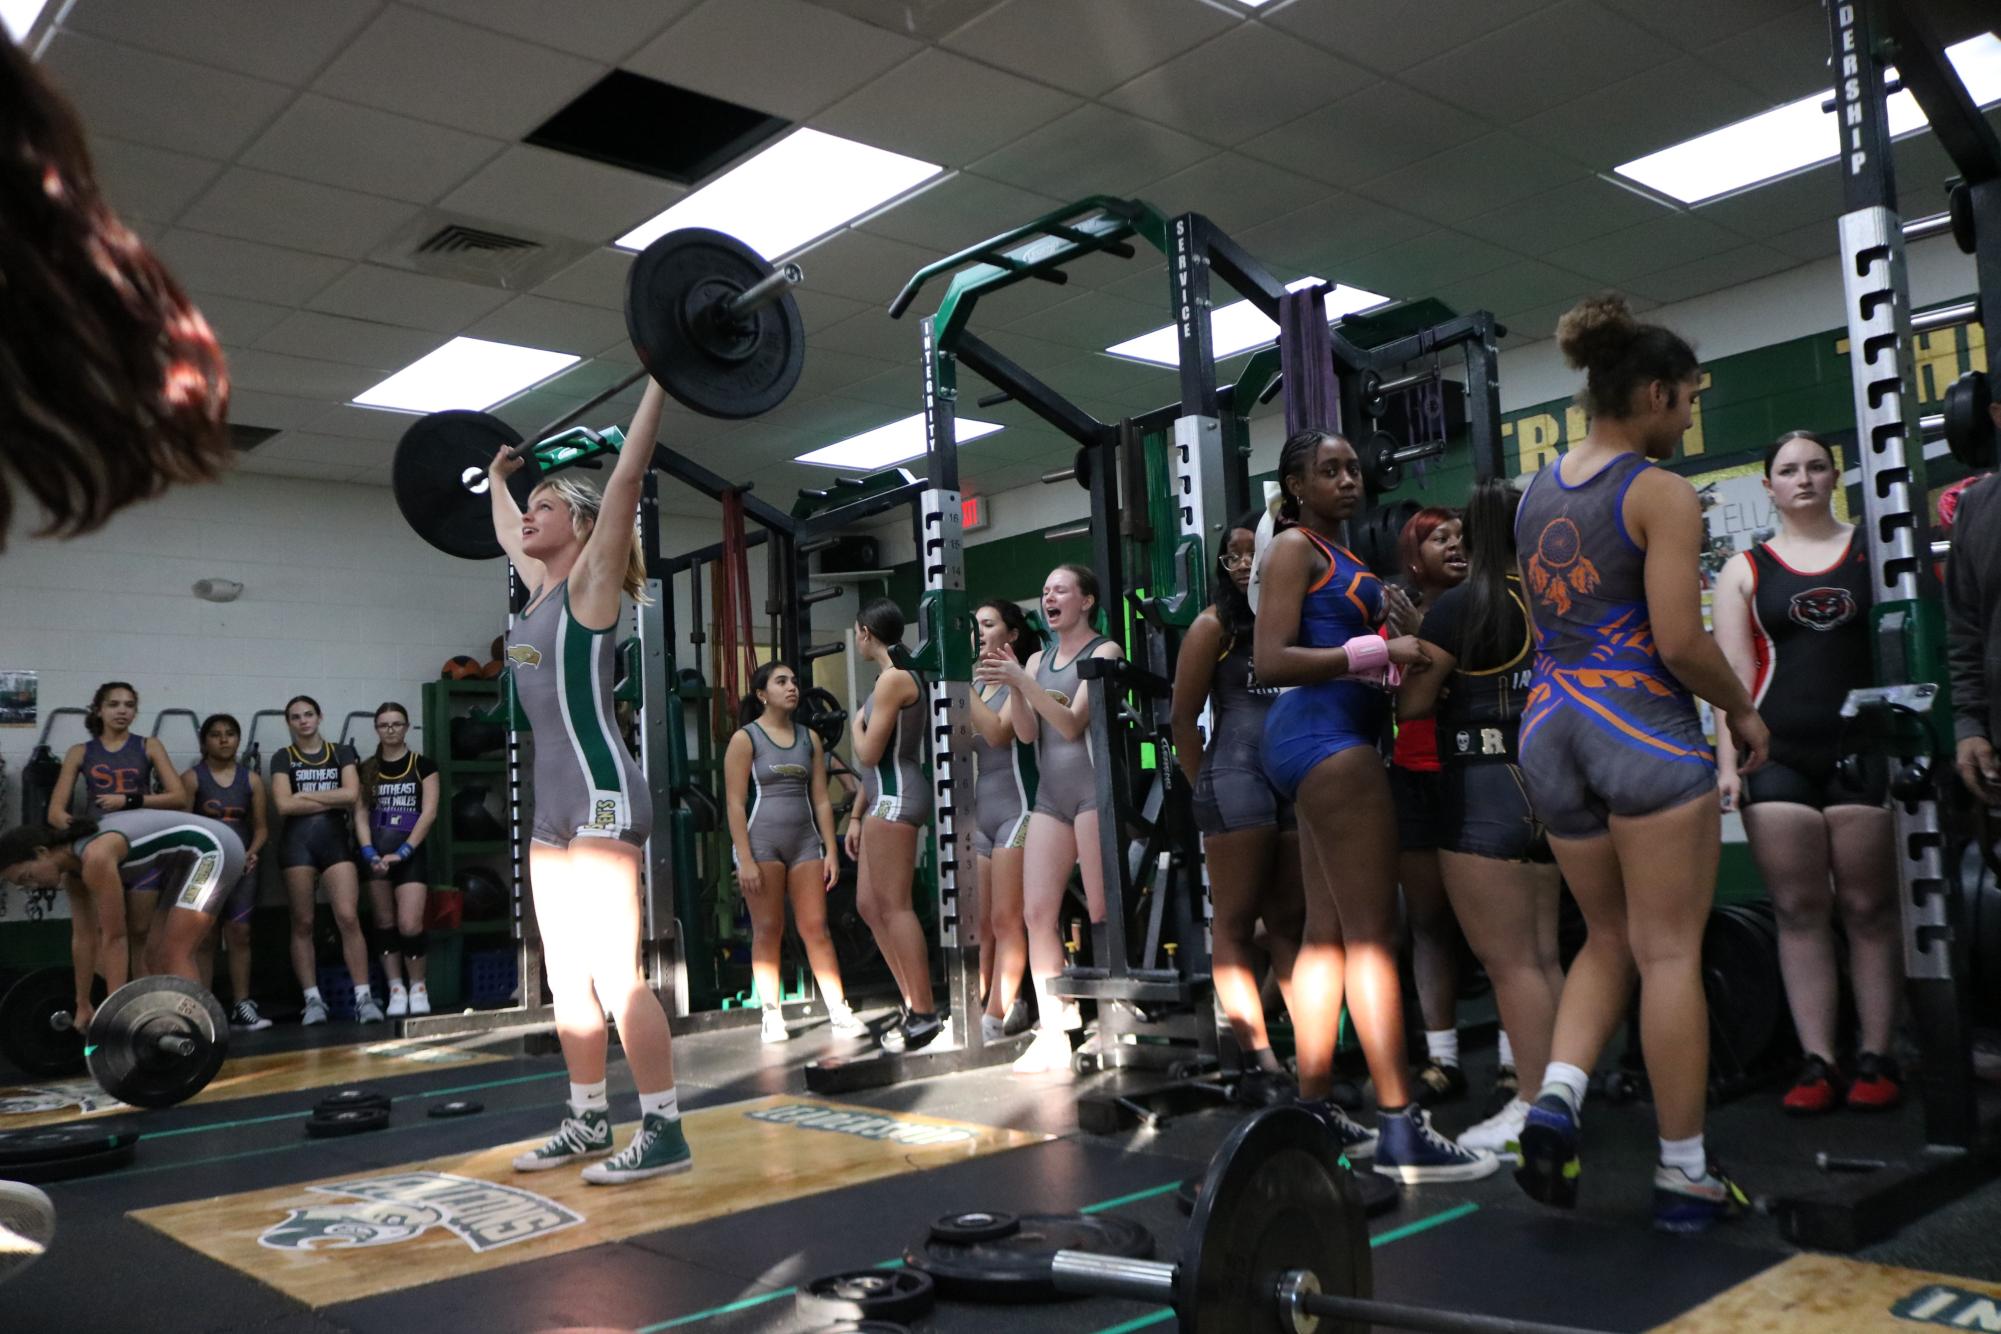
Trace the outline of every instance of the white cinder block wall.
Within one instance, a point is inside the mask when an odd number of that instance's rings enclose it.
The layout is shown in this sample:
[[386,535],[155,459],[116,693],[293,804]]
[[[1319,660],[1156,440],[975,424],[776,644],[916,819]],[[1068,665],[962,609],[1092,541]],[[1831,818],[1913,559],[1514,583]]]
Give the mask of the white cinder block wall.
[[[388,489],[240,472],[213,486],[181,487],[119,515],[103,531],[65,542],[31,538],[22,524],[0,560],[0,670],[38,671],[42,717],[57,706],[86,705],[95,686],[105,679],[129,679],[141,693],[141,726],[165,708],[234,712],[248,728],[254,710],[279,708],[295,693],[318,698],[336,735],[346,713],[398,699],[421,721],[420,689],[454,653],[483,659],[506,617],[503,564],[457,560],[436,551],[410,532]],[[17,777],[38,729],[0,729],[8,780],[0,827],[18,816]],[[669,514],[664,546],[675,553],[718,541],[719,521]],[[190,586],[203,577],[238,580],[246,589],[236,602],[216,605],[194,597]],[[815,626],[834,632],[852,622],[851,593],[815,607]],[[754,614],[762,628],[766,568],[761,547],[750,556]],[[166,740],[177,764],[194,759],[187,730],[175,727]],[[689,609],[684,595],[677,603],[676,652],[686,662]],[[58,748],[84,738],[78,719],[65,718],[51,741]],[[285,741],[283,725],[273,719],[259,735],[268,752]],[[373,745],[373,734],[357,719],[356,744]],[[715,617],[705,586],[705,620]]]

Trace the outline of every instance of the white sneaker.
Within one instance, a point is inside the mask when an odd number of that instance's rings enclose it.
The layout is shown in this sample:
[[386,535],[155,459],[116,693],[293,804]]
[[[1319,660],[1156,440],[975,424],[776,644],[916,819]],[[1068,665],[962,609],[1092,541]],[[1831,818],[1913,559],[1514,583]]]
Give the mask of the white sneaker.
[[1024,1052],[1014,1061],[1011,1068],[1016,1073],[1045,1073],[1068,1072],[1072,1069],[1072,1051],[1069,1040],[1063,1029],[1044,1027],[1038,1029],[1035,1037]]
[[1076,1000],[1070,999],[1062,1002],[1059,1009],[1059,1026],[1062,1032],[1076,1032],[1083,1030],[1084,1022],[1080,1006]]
[[837,1007],[829,1005],[830,1032],[835,1036],[847,1039],[862,1038],[868,1036],[869,1031],[865,1023],[859,1019],[850,1006],[843,1004]]
[[779,1008],[766,1008],[762,1010],[761,1025],[761,1041],[768,1044],[782,1043],[788,1041],[791,1036],[785,1024],[782,1012]]
[[355,1017],[357,1022],[367,1024],[382,1022],[385,1017],[383,1009],[370,992],[357,993],[355,1005],[356,1009]]
[[412,1016],[428,1015],[432,1012],[426,984],[419,981],[410,985],[408,989],[408,1013]]
[[329,1016],[328,1007],[322,998],[312,997],[305,1000],[301,1021],[302,1025],[307,1026],[327,1023]]
[[406,1017],[409,1011],[408,993],[403,985],[391,985],[388,990],[388,998],[384,1012],[387,1018],[397,1018]]
[[990,1045],[1003,1041],[1005,1036],[1003,1022],[990,1015],[983,1014],[981,1018],[982,1039],[985,1044]]
[[1512,1099],[1492,1116],[1467,1129],[1457,1137],[1461,1146],[1468,1149],[1489,1151],[1499,1157],[1520,1162],[1519,1138],[1530,1106],[1520,1099]]
[[12,1277],[41,1258],[55,1234],[57,1220],[54,1205],[44,1192],[30,1184],[0,1180],[0,1283]]

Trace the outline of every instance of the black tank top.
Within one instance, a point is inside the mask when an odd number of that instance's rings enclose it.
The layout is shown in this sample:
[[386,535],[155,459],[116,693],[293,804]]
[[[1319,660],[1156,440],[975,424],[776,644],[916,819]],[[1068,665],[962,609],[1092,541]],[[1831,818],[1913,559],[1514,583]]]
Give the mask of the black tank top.
[[1252,664],[1251,645],[1247,642],[1231,642],[1215,665],[1211,688],[1213,731],[1203,763],[1258,770],[1267,714],[1279,691],[1258,681]]
[[1839,712],[1848,690],[1871,685],[1874,673],[1869,624],[1871,576],[1866,546],[1852,535],[1847,549],[1835,563],[1822,571],[1796,571],[1763,542],[1747,552],[1753,579],[1751,602],[1757,669],[1753,694],[1758,710],[1775,737],[1811,750],[1827,750],[1837,742]]

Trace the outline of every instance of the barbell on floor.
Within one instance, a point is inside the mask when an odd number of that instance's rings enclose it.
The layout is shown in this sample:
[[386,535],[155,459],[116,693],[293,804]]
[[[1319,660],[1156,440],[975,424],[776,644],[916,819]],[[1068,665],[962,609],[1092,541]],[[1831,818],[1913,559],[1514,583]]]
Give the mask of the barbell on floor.
[[1232,1133],[1211,1162],[1184,1237],[1180,1262],[1166,1263],[1067,1250],[1055,1253],[1051,1268],[1057,1288],[1078,1295],[1120,1296],[1171,1305],[1183,1334],[1316,1334],[1324,1318],[1342,1322],[1328,1332],[1360,1330],[1371,1324],[1446,1334],[1601,1334],[1593,1330],[1372,1299],[1371,1255],[1364,1208],[1350,1172],[1338,1164],[1339,1144],[1320,1118],[1294,1105],[1260,1110]]
[[[80,1044],[80,1054],[95,1081],[114,1099],[134,1106],[154,1108],[176,1105],[200,1092],[211,1081],[228,1053],[229,1031],[225,1011],[208,991],[192,981],[170,976],[155,976],[129,981],[99,1004]],[[41,987],[25,1002],[17,1004],[12,991],[3,1009],[11,1020],[38,1026],[33,1034],[20,1034],[9,1046],[10,1054],[64,1050],[63,1040],[75,1032],[73,1009],[50,1002],[49,980],[60,970],[46,970],[20,985]],[[57,1068],[30,1069],[29,1074],[61,1073]]]

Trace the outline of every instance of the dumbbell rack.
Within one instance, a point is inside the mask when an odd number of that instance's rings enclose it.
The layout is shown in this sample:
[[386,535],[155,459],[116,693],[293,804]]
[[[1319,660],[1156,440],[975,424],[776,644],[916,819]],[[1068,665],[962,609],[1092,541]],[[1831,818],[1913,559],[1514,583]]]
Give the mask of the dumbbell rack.
[[1909,351],[1914,324],[1905,263],[1905,226],[1898,216],[1887,102],[1890,63],[1971,185],[1982,238],[1976,263],[1990,349],[2001,342],[2001,143],[1972,103],[1937,38],[1911,6],[1883,0],[1836,0],[1828,6],[1846,211],[1839,222],[1858,450],[1874,593],[1879,688],[1852,693],[1843,716],[1889,713],[1920,721],[1927,734],[1901,746],[1904,769],[1892,790],[1908,999],[1923,1048],[1917,1088],[1923,1102],[1925,1146],[1902,1161],[1807,1196],[1776,1202],[1781,1228],[1796,1244],[1853,1251],[2001,1174],[2001,1137],[1979,1115],[1973,1093],[1967,1006],[1956,957],[1961,954],[1939,802],[1939,783],[1953,781],[1950,763],[1932,763],[1952,748],[1941,692],[1946,675],[1940,593],[1932,579],[1924,465]]

